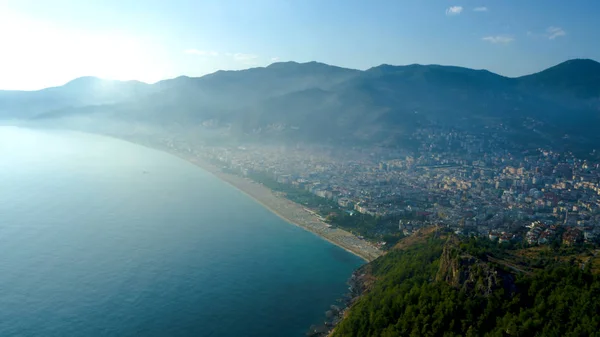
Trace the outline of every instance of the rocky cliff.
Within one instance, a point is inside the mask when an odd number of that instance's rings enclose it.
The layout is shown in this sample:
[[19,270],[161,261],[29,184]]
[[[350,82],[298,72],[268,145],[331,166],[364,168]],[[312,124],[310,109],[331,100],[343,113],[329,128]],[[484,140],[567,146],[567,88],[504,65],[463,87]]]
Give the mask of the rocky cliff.
[[496,289],[503,288],[510,293],[515,292],[514,276],[493,264],[489,262],[473,256],[465,252],[461,249],[459,240],[455,237],[450,237],[443,248],[439,263],[439,269],[434,280],[446,282],[456,289],[463,290],[469,293],[474,292],[486,296],[490,295]]

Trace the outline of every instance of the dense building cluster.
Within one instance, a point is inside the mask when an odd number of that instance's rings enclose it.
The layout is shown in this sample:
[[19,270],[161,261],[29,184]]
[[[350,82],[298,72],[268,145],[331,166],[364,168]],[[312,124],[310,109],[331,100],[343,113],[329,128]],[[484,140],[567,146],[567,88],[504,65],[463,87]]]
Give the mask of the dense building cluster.
[[309,191],[315,195],[335,202],[349,214],[361,213],[383,218],[395,219],[394,229],[408,235],[419,228],[432,224],[451,227],[458,234],[485,236],[502,242],[520,240],[532,243],[543,244],[556,240],[569,244],[586,241],[594,242],[600,233],[600,164],[577,158],[569,153],[558,153],[546,149],[514,150],[514,146],[498,139],[451,131],[428,130],[415,130],[411,138],[418,146],[411,151],[360,147],[345,148],[313,145],[273,146],[250,144],[243,146],[220,146],[192,145],[175,139],[163,139],[169,146],[183,148],[187,151],[219,163],[225,168],[247,175],[257,172],[267,174],[278,182]]

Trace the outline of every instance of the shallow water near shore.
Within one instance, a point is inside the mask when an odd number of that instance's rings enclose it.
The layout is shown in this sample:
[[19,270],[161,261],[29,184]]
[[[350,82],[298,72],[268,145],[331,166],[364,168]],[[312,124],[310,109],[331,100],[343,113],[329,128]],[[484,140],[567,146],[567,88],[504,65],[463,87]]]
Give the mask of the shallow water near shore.
[[0,335],[87,336],[302,336],[311,324],[323,320],[325,311],[347,290],[346,282],[352,271],[363,263],[361,259],[279,218],[242,193],[192,164],[169,154],[107,137],[69,132],[0,127],[0,290]]

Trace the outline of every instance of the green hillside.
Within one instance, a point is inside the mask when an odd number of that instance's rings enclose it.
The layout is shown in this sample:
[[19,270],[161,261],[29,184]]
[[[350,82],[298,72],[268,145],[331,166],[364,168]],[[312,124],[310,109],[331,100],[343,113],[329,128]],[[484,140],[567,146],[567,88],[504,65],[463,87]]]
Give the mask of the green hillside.
[[369,289],[348,311],[345,317],[333,332],[333,336],[518,336],[600,336],[600,277],[592,273],[592,262],[582,265],[569,259],[548,256],[537,266],[530,265],[522,270],[511,265],[512,253],[481,239],[464,242],[452,235],[442,235],[438,232],[424,237],[409,244],[401,242],[397,248],[365,268],[376,280]]

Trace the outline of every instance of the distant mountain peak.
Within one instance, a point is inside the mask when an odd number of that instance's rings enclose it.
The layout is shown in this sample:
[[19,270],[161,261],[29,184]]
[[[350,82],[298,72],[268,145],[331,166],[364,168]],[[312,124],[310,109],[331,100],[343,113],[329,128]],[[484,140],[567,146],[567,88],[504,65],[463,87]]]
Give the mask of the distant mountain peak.
[[286,61],[282,62],[275,62],[267,66],[266,68],[275,68],[288,66],[295,65],[299,65],[300,63],[293,61]]
[[518,78],[522,84],[534,86],[540,88],[550,89],[564,94],[567,93],[575,97],[585,99],[596,99],[600,98],[600,63],[590,59],[572,59],[551,67],[540,72]]
[[563,62],[551,67],[536,73],[529,75],[522,76],[521,78],[526,78],[538,76],[542,75],[547,76],[550,74],[556,76],[575,75],[574,72],[580,73],[583,75],[589,76],[591,72],[596,72],[600,73],[600,63],[594,60],[590,59],[572,59]]
[[317,70],[324,69],[336,70],[353,71],[359,71],[354,69],[341,67],[320,62],[316,61],[303,62],[288,61],[284,62],[279,62],[273,63],[265,68],[270,69],[313,69]]
[[580,75],[585,75],[589,76],[591,72],[596,72],[600,75],[600,63],[596,61],[589,59],[573,59],[561,63],[540,72],[539,74],[548,73],[561,72],[577,72],[582,74]]
[[63,86],[83,85],[96,84],[105,80],[98,77],[92,76],[82,76],[84,77],[79,77],[68,82]]
[[579,59],[574,59],[568,60],[557,65],[557,66],[564,65],[581,65],[596,66],[600,66],[600,62],[590,59],[583,59],[577,58]]
[[147,83],[135,80],[130,80],[126,81],[106,79],[101,78],[93,76],[83,76],[70,81],[65,84],[64,87],[70,88],[77,87],[104,86],[119,83],[137,85],[149,85]]
[[270,64],[267,68],[273,67],[292,66],[314,65],[321,65],[335,67],[321,62],[315,61],[302,62],[290,61],[283,61],[281,62],[277,62]]

